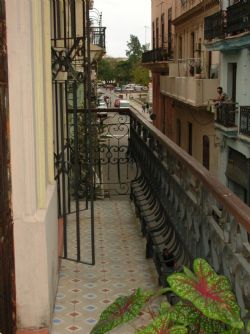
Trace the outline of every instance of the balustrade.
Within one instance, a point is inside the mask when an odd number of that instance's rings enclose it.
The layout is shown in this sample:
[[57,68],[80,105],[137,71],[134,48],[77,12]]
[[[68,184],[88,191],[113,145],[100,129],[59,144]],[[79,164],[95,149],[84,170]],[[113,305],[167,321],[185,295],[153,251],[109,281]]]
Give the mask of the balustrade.
[[245,135],[250,136],[250,106],[241,106],[240,109],[240,133],[244,134]]
[[235,103],[227,103],[225,102],[216,107],[216,122],[226,127],[235,127],[236,125],[236,124],[235,120],[237,107]]
[[250,294],[250,265],[249,261],[250,253],[250,208],[246,205],[214,176],[194,159],[139,115],[131,110],[130,141],[130,150],[143,173],[147,175],[154,193],[158,200],[165,209],[181,241],[187,248],[193,258],[200,257],[207,259],[217,272],[226,275],[230,280],[233,286],[244,315],[249,306]]
[[239,33],[250,29],[250,2],[245,0],[242,0],[227,8],[227,25],[226,32],[230,34]]
[[204,38],[208,40],[210,40],[217,37],[218,38],[223,38],[225,33],[225,12],[223,11],[219,11],[214,14],[204,18]]
[[163,48],[158,48],[146,52],[142,54],[142,63],[147,63],[161,61],[166,61],[170,59],[170,55],[168,54],[168,50]]

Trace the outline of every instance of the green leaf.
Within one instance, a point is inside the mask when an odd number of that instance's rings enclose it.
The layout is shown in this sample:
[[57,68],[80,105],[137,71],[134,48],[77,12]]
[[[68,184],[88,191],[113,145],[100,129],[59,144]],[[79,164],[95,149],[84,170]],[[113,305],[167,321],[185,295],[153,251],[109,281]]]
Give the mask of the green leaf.
[[212,319],[217,320],[229,325],[234,328],[242,329],[244,326],[243,322],[240,317],[240,310],[235,297],[231,290],[231,287],[228,280],[223,276],[217,275],[208,263],[202,259],[196,259],[194,262],[194,277],[191,276],[189,272],[179,273],[174,273],[167,278],[167,281],[173,291],[180,297],[189,301],[207,317]]
[[225,324],[216,320],[210,319],[205,316],[197,309],[191,304],[180,301],[170,310],[169,315],[172,321],[189,327],[192,328],[198,327],[206,333],[206,334],[221,333],[225,330]]
[[250,333],[250,321],[248,321],[246,327],[247,334],[248,333]]
[[185,326],[179,325],[173,325],[173,323],[170,318],[168,314],[164,314],[166,315],[161,315],[157,317],[147,326],[141,329],[136,332],[138,334],[157,334],[161,333],[168,334],[187,334],[188,332],[187,328]]
[[123,296],[116,299],[115,302],[110,305],[103,311],[97,324],[93,328],[89,334],[103,334],[113,329],[119,325],[127,322],[133,319],[138,316],[141,310],[145,304],[149,300],[152,295],[152,292],[142,292],[141,289],[137,289],[132,295],[127,296]]

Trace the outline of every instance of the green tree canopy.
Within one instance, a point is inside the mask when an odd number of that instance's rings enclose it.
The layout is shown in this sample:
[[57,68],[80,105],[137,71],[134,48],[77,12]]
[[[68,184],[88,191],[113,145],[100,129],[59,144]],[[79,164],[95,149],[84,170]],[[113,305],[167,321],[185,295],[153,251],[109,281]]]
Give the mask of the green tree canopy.
[[99,62],[98,67],[98,79],[106,82],[113,81],[114,79],[115,66],[115,62],[114,59],[110,58],[104,58]]

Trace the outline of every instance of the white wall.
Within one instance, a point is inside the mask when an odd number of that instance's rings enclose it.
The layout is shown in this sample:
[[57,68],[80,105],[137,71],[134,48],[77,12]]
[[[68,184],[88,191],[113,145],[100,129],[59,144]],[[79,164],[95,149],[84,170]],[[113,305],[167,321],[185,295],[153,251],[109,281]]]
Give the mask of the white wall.
[[32,327],[37,328],[50,326],[51,317],[56,290],[58,261],[57,244],[57,195],[56,188],[53,178],[53,136],[51,86],[50,32],[49,0],[7,0],[6,5],[9,87],[10,128],[11,150],[12,200],[14,227],[15,268],[17,316],[17,324],[18,328]]

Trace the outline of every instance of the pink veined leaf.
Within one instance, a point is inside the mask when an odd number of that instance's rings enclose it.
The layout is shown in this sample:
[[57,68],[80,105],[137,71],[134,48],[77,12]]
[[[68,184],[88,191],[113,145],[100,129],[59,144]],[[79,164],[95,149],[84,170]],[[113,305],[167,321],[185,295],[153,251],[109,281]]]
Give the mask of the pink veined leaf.
[[97,324],[93,328],[89,334],[102,334],[106,333],[110,331],[114,328],[133,319],[138,316],[141,310],[148,301],[153,294],[150,292],[142,292],[141,289],[137,289],[132,295],[119,297],[110,305],[103,311]]
[[188,300],[193,303],[194,306],[203,313],[206,317],[220,321],[231,326],[231,327],[240,329],[244,327],[244,325],[240,317],[240,309],[233,293],[229,282],[227,278],[223,276],[217,275],[210,265],[203,259],[196,259],[194,262],[194,274],[187,269],[184,270],[184,273],[176,273],[169,276],[167,280],[172,290],[179,296],[184,299]]

